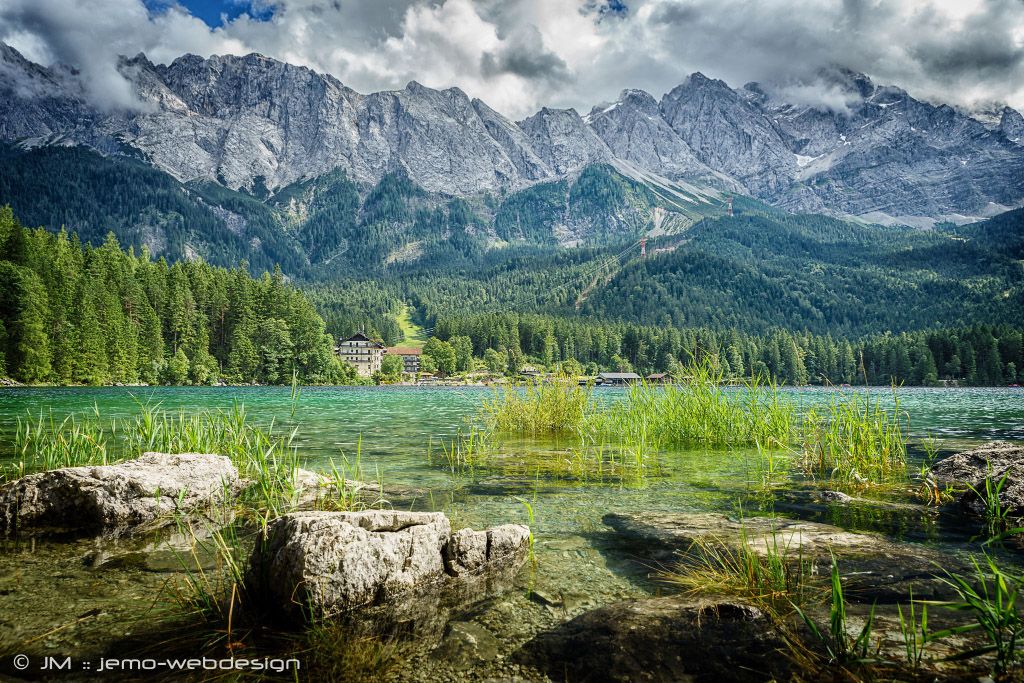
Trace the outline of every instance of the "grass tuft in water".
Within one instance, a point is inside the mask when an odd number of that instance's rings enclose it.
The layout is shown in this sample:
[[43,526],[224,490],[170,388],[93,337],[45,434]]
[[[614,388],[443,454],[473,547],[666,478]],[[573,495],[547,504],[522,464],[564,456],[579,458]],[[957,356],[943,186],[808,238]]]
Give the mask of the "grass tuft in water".
[[813,563],[805,560],[799,547],[795,552],[773,531],[754,545],[744,529],[737,545],[715,539],[700,539],[694,542],[681,563],[672,571],[663,575],[666,580],[688,592],[698,593],[707,592],[741,596],[752,600],[765,607],[774,608],[782,604],[803,604],[807,599],[820,593],[812,583]]
[[489,432],[538,436],[545,435],[578,434],[587,416],[598,409],[593,399],[591,386],[581,387],[571,378],[562,376],[552,381],[535,381],[528,384],[522,389],[498,389],[493,398],[484,401],[481,408],[481,420]]
[[27,418],[18,420],[13,440],[16,462],[3,468],[0,473],[4,479],[15,479],[30,473],[74,466],[107,464],[109,457],[108,443],[110,435],[95,418],[80,418],[70,415],[58,422],[52,414],[46,415],[40,414],[39,419]]
[[929,640],[927,603],[915,603],[912,589],[910,590],[906,615],[901,605],[897,604],[897,610],[901,635],[902,635],[907,662],[913,672],[918,672],[921,668],[924,654]]
[[1020,617],[1018,600],[1024,587],[1024,576],[1012,574],[1002,569],[991,555],[986,555],[984,564],[973,558],[974,576],[966,577],[950,573],[943,580],[956,591],[961,600],[955,602],[935,603],[957,611],[968,613],[974,620],[970,623],[932,633],[929,639],[934,640],[966,633],[982,633],[985,638],[984,644],[974,647],[951,656],[950,660],[964,660],[982,656],[992,656],[994,673],[1002,674],[1019,665],[1024,653],[1024,621]]
[[860,486],[904,480],[907,474],[906,417],[901,411],[899,397],[894,393],[895,406],[892,411],[887,410],[877,398],[873,401],[866,395],[835,396],[825,410],[810,409],[805,415],[802,426],[802,463],[804,471],[812,476],[841,484]]
[[831,587],[829,607],[829,622],[827,631],[823,631],[813,619],[809,618],[799,605],[793,604],[794,608],[807,628],[817,645],[823,647],[829,658],[829,663],[844,665],[856,664],[861,665],[873,663],[876,659],[870,651],[874,621],[875,609],[873,605],[864,624],[856,635],[852,635],[847,610],[847,604],[836,560],[833,555],[831,565]]
[[[267,519],[292,510],[300,502],[302,485],[298,478],[301,460],[295,441],[297,430],[282,434],[277,433],[273,422],[265,427],[252,423],[242,405],[236,405],[230,410],[204,411],[193,413],[164,411],[157,406],[142,405],[133,416],[120,420],[104,420],[98,409],[86,417],[70,416],[59,422],[50,415],[20,420],[15,435],[16,463],[0,470],[3,480],[11,480],[31,473],[72,466],[105,465],[137,457],[146,452],[218,454],[229,458],[249,485],[238,499],[242,508]],[[335,478],[317,488],[330,495],[329,506],[333,509],[349,509],[358,502],[355,490],[348,482],[350,473],[344,463],[341,468],[334,467]]]
[[796,411],[792,403],[779,394],[777,385],[757,377],[746,380],[741,387],[727,387],[721,370],[705,363],[688,366],[685,372],[686,379],[678,385],[651,385],[642,383],[631,386],[624,401],[605,411],[596,414],[587,426],[592,433],[627,436],[635,440],[644,440],[654,449],[689,447],[719,448],[759,444],[768,447],[790,443]]

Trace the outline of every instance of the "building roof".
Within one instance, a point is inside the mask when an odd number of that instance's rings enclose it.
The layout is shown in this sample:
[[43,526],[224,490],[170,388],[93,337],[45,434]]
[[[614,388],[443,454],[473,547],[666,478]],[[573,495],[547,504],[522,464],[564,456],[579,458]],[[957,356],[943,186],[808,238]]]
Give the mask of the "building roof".
[[373,340],[368,337],[361,331],[348,338],[341,341],[341,343],[352,342],[370,342],[374,344],[380,348],[384,348],[382,344]]
[[652,380],[658,380],[667,378],[667,373],[654,373],[647,376],[647,379]]
[[598,377],[604,379],[628,379],[637,380],[641,379],[638,374],[630,372],[603,372],[599,373]]
[[413,355],[418,356],[422,354],[422,349],[407,347],[389,347],[385,350],[387,354],[406,356],[410,356]]

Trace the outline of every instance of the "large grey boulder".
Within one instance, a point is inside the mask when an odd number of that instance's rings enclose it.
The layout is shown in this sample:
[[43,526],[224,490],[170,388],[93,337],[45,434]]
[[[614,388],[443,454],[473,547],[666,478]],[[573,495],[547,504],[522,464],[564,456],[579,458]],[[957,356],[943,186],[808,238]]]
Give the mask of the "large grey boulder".
[[968,511],[979,516],[986,515],[986,501],[981,498],[989,491],[997,491],[1001,509],[1011,516],[1018,517],[1024,516],[1024,446],[1002,441],[996,441],[971,450],[955,454],[934,465],[931,470],[931,476],[938,484],[970,487],[959,496],[959,504]]
[[71,467],[28,475],[0,488],[0,526],[6,533],[23,532],[59,531],[119,533],[157,528],[171,522],[176,514],[190,515],[211,510],[233,499],[240,487],[238,471],[227,457],[217,455],[145,453],[139,458],[114,465]]
[[702,599],[685,596],[667,597],[620,602],[590,611],[526,643],[516,656],[519,661],[544,671],[554,680],[605,682],[745,681],[786,680],[789,667],[782,638],[777,634],[770,619],[756,607],[737,600]]
[[458,593],[479,578],[518,570],[527,556],[530,532],[526,526],[506,525],[483,531],[462,530],[453,534],[449,520],[443,513],[372,510],[357,512],[302,512],[285,515],[270,523],[265,542],[258,543],[251,556],[247,584],[256,600],[294,616],[336,617],[363,607],[408,607],[410,602],[421,600],[423,593],[440,592]]

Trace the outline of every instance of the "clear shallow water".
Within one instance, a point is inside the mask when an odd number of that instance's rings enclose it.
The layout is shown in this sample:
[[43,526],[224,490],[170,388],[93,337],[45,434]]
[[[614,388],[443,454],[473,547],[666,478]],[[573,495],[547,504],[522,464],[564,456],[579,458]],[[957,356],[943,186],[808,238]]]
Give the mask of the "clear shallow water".
[[[561,613],[519,594],[471,617],[494,631],[500,641],[512,643],[583,608],[659,590],[647,577],[650,569],[616,546],[615,534],[601,522],[606,512],[673,511],[736,511],[741,504],[746,514],[771,511],[858,529],[869,529],[958,551],[973,533],[952,519],[917,508],[840,506],[829,507],[813,501],[804,482],[794,475],[781,493],[763,495],[764,461],[750,449],[725,452],[682,451],[662,454],[662,474],[641,487],[547,480],[519,471],[488,471],[473,477],[452,477],[437,459],[427,462],[428,443],[436,454],[462,430],[491,390],[476,388],[303,388],[294,416],[289,388],[144,388],[0,389],[0,460],[10,456],[10,434],[21,416],[88,414],[97,406],[105,419],[130,418],[141,401],[170,410],[228,409],[242,403],[251,418],[284,434],[298,428],[296,442],[308,468],[324,470],[343,453],[353,459],[361,438],[361,464],[366,477],[425,490],[416,508],[445,510],[457,524],[476,527],[527,520],[526,499],[533,507],[538,566],[529,579],[532,587],[561,597],[567,607]],[[52,653],[102,651],[136,631],[140,614],[151,620],[155,596],[160,595],[173,568],[95,567],[95,553],[110,550],[94,541],[42,542],[8,542],[0,547],[0,645],[7,649],[28,640]],[[1024,389],[906,389],[899,392],[902,408],[910,417],[911,439],[935,438],[944,452],[995,439],[1024,440]],[[785,389],[803,409],[829,400],[831,389]],[[564,450],[565,445],[511,439],[501,447],[511,457],[528,450]],[[596,390],[599,400],[612,401],[623,394],[619,389]],[[891,405],[891,390],[879,389],[871,392]]]

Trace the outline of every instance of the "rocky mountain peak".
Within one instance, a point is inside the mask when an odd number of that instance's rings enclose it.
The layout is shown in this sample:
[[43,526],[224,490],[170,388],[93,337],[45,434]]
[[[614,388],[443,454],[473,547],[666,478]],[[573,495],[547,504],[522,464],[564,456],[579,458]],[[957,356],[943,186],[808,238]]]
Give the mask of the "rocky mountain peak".
[[562,175],[581,168],[587,164],[610,161],[613,156],[612,152],[579,115],[575,109],[556,109],[544,107],[536,114],[520,122],[519,126],[527,135],[535,152],[555,174]]
[[1024,116],[1016,110],[1006,106],[1003,110],[1001,114],[999,126],[1000,131],[1011,141],[1024,146]]
[[[219,182],[233,189],[275,188],[341,168],[356,183],[374,184],[386,173],[402,168],[412,181],[428,191],[461,196],[490,191],[514,191],[534,182],[568,177],[591,163],[610,163],[673,180],[686,180],[753,195],[788,209],[864,216],[871,220],[977,215],[1024,203],[1024,117],[1008,107],[995,111],[985,125],[953,108],[918,101],[896,86],[877,85],[866,75],[836,66],[820,71],[807,82],[786,85],[749,83],[736,91],[723,81],[695,72],[659,100],[642,90],[624,89],[615,102],[594,107],[584,119],[573,109],[544,108],[517,124],[455,86],[440,91],[413,81],[401,90],[361,95],[328,75],[259,55],[201,57],[187,54],[166,65],[153,65],[144,54],[120,60],[118,68],[136,92],[139,108],[113,112],[90,106],[78,74],[33,64],[9,46],[0,44],[0,138],[10,141],[80,143],[110,154],[129,146],[155,166],[182,180],[202,179]],[[823,94],[835,102],[815,102]]]
[[850,94],[854,94],[863,100],[870,97],[876,88],[871,78],[864,74],[842,66],[832,65],[818,70],[816,80],[823,84],[830,85]]

